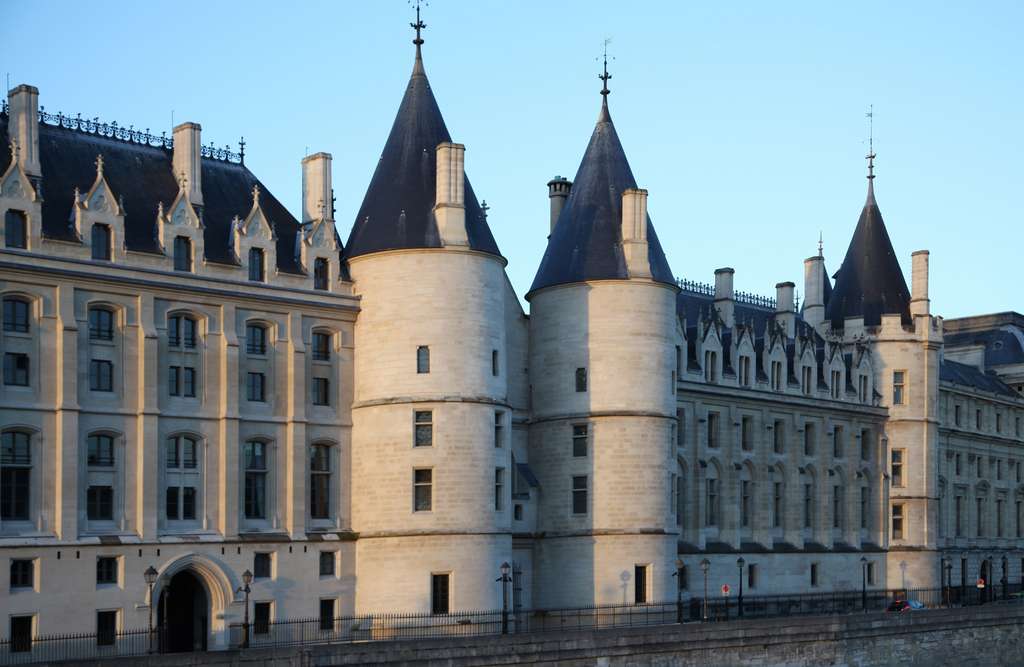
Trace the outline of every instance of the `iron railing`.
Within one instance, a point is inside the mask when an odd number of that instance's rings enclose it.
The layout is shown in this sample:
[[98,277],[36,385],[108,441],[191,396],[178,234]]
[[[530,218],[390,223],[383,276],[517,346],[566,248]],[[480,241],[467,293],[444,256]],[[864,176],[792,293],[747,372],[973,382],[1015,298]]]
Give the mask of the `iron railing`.
[[[750,292],[740,291],[736,290],[733,295],[734,300],[738,303],[751,305],[762,309],[775,310],[777,303],[775,298],[760,295]],[[713,284],[704,282],[677,278],[676,281],[677,285],[682,291],[705,296],[715,296],[715,288]]]
[[[919,609],[974,606],[985,604],[1024,604],[1024,584],[997,583],[982,590],[972,586],[929,589],[863,590],[787,595],[728,597],[702,598],[698,595],[661,603],[609,605],[560,609],[470,611],[445,614],[376,614],[320,618],[304,618],[229,625],[229,646],[240,649],[402,640],[462,638],[506,634],[542,633],[650,626],[796,616],[822,616],[877,612],[917,613]],[[168,643],[158,627],[151,632],[145,629],[122,630],[112,635],[92,633],[19,636],[0,640],[0,666],[69,660],[140,656],[152,652],[161,652]],[[898,601],[909,601],[914,607],[906,612],[893,608]]]

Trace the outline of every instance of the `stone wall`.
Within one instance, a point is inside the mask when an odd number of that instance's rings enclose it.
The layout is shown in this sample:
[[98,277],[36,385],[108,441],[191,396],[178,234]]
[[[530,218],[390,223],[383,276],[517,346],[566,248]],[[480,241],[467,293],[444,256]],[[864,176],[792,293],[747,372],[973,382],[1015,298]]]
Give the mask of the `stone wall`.
[[[213,653],[124,659],[122,663],[158,667],[177,667],[187,665],[279,665],[292,667],[379,664],[425,665],[442,664],[451,667],[516,664],[586,666],[644,665],[713,666],[754,665],[896,665],[905,666],[946,664],[966,666],[1015,665],[1024,663],[1024,607],[995,605],[979,609],[934,610],[897,616],[878,614],[839,617],[791,618],[701,625],[694,624],[586,632],[447,640],[432,640]],[[99,665],[92,661],[76,663],[82,667]],[[117,660],[103,660],[104,665],[115,665]]]

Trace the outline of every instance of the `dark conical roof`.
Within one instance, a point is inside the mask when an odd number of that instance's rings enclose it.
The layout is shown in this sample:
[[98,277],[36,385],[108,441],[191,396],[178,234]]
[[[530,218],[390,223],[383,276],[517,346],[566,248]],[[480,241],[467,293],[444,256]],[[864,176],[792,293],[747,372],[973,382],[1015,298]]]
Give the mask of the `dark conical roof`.
[[[441,247],[441,242],[433,212],[436,195],[436,148],[438,144],[452,141],[431,89],[417,44],[416,59],[411,77],[380,159],[364,198],[343,253],[345,259],[380,251],[395,249]],[[467,235],[471,249],[501,255],[486,222],[485,215],[467,178],[465,182],[465,218]]]
[[[629,278],[621,241],[622,195],[624,191],[637,186],[609,113],[606,103],[602,103],[598,121],[575,178],[572,188],[549,239],[548,246],[532,285],[531,292],[550,286],[593,280]],[[653,280],[675,285],[674,275],[663,252],[649,215],[647,221],[648,257]]]
[[910,323],[909,303],[910,295],[900,266],[884,224],[873,190],[873,180],[869,180],[868,195],[845,258],[835,277],[836,282],[826,307],[826,319],[831,321],[834,328],[842,328],[846,317],[862,317],[866,326],[880,325],[882,314],[900,314],[905,323]]

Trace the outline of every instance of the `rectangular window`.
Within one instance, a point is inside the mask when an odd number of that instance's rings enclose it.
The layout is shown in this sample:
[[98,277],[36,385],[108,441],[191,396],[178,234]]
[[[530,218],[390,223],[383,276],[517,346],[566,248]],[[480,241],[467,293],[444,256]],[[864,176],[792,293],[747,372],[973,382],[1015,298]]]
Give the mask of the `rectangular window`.
[[265,552],[258,552],[254,554],[253,569],[253,575],[255,579],[268,578],[272,577],[272,554]]
[[841,485],[833,485],[833,528],[841,530],[845,527],[844,514],[845,494],[844,489]]
[[113,646],[116,641],[118,611],[114,610],[108,610],[106,611],[98,611],[96,624],[97,626],[96,642],[98,646]]
[[312,519],[330,519],[331,455],[331,448],[324,444],[318,444],[311,447],[310,470],[310,514]]
[[573,457],[586,457],[588,453],[588,426],[584,424],[573,425],[572,444],[572,451]]
[[10,576],[9,585],[10,589],[34,588],[34,565],[35,561],[31,559],[12,559],[10,562]]
[[634,569],[634,600],[636,604],[644,604],[647,602],[648,572],[649,565],[636,565]]
[[250,355],[266,355],[267,351],[267,331],[264,326],[257,324],[250,324],[246,326],[246,352]]
[[999,497],[996,501],[996,537],[1003,537],[1004,500]]
[[869,527],[869,505],[870,501],[869,492],[869,487],[863,485],[860,489],[860,528],[866,531]]
[[93,224],[91,231],[91,253],[92,259],[97,260],[109,261],[111,258],[111,232],[109,226],[102,224]]
[[1001,481],[1003,477],[1003,473],[1002,460],[997,458],[995,462],[996,466],[996,477],[997,481]]
[[1001,434],[1002,430],[1002,414],[996,412],[995,419],[996,417],[996,432]]
[[752,482],[743,479],[740,483],[740,496],[741,494],[740,504],[741,526],[745,528],[749,527],[751,522],[750,518],[752,498]]
[[957,426],[961,426],[962,417],[961,416],[961,405],[954,405],[954,424]]
[[450,574],[431,574],[431,614],[448,614],[450,610]]
[[572,513],[575,515],[585,515],[588,511],[588,480],[586,476],[572,476]]
[[872,436],[872,432],[868,429],[862,429],[861,434],[861,460],[866,461],[871,460]]
[[112,467],[114,464],[114,441],[112,436],[101,434],[95,434],[89,436],[87,440],[87,465],[90,467]]
[[842,375],[841,371],[833,370],[831,373],[831,383],[830,385],[831,395],[833,399],[839,399],[841,394],[841,389]]
[[251,248],[249,252],[249,261],[248,272],[250,281],[263,282],[265,277],[264,254],[263,250],[258,248]]
[[892,514],[891,518],[892,532],[892,539],[897,540],[902,540],[904,536],[904,506],[900,503],[892,504]]
[[313,361],[330,361],[331,348],[331,335],[327,333],[318,332],[312,334],[312,357]]
[[191,241],[187,237],[179,236],[174,239],[173,253],[174,251],[173,264],[174,271],[192,272],[192,258]]
[[579,393],[586,392],[587,390],[587,368],[577,368],[575,372],[575,391]]
[[30,307],[27,301],[17,298],[7,298],[3,300],[3,331],[26,333],[29,331],[30,318]]
[[500,369],[499,358],[499,354],[498,350],[492,350],[491,361],[492,376],[496,377],[499,376]]
[[249,372],[247,375],[247,400],[253,402],[265,402],[266,396],[266,389],[265,374],[257,372]]
[[982,410],[978,408],[975,412],[975,424],[976,430],[982,430],[982,422],[983,424],[982,415]]
[[499,411],[494,412],[494,446],[498,448],[502,447],[504,443],[504,414]]
[[244,448],[244,511],[246,519],[267,519],[267,480],[269,465],[267,454],[268,445],[263,441],[246,441]]
[[316,258],[314,261],[314,289],[319,290],[327,290],[329,281],[329,268],[328,261],[324,258]]
[[814,456],[815,452],[815,425],[809,422],[805,424],[804,433],[804,456]]
[[195,369],[191,367],[184,367],[182,370],[182,393],[184,397],[196,397]]
[[337,552],[331,551],[321,551],[319,557],[319,576],[335,576]]
[[758,568],[757,564],[751,563],[747,565],[747,585],[748,589],[753,589],[757,587],[758,581]]
[[963,533],[963,497],[959,495],[955,497],[955,537],[962,537]]
[[90,390],[95,391],[109,392],[113,391],[113,369],[112,362],[105,360],[96,360],[90,360],[90,370],[89,374],[90,386]]
[[817,587],[819,583],[818,572],[818,564],[812,563],[810,566],[810,587]]
[[771,382],[771,389],[774,391],[781,391],[782,387],[782,362],[778,361],[771,361],[771,374],[770,378]]
[[804,526],[805,529],[811,529],[813,526],[814,494],[814,488],[813,484],[805,483],[804,486],[803,510]]
[[168,373],[168,391],[170,396],[180,396],[181,392],[181,370],[180,366],[170,366]]
[[180,520],[179,505],[179,487],[173,486],[166,487],[165,496],[165,507],[166,519],[171,520]]
[[955,470],[955,475],[960,476],[962,473],[962,459],[960,453],[956,453],[954,456]]
[[502,511],[504,508],[504,500],[505,472],[504,468],[496,468],[494,474],[494,507],[495,511]]
[[784,452],[785,432],[785,426],[783,421],[779,420],[775,420],[773,426],[773,452],[776,454],[781,454]]
[[113,339],[114,323],[114,316],[112,312],[103,308],[92,308],[88,311],[89,329],[89,340],[98,340],[109,341]]
[[9,630],[10,652],[14,653],[29,652],[32,650],[33,637],[33,623],[34,617],[30,615],[28,616],[11,616],[10,621]]
[[418,346],[417,349],[416,359],[417,363],[417,374],[426,374],[430,372],[430,351],[428,346]]
[[705,479],[706,491],[706,509],[705,526],[718,526],[718,507],[719,497],[718,480],[713,478]]
[[97,557],[96,584],[118,584],[118,559],[115,557]]
[[833,425],[833,458],[844,458],[844,427],[839,425]]
[[260,635],[269,634],[271,619],[271,602],[256,602],[253,607],[254,611],[254,615],[253,630],[254,634]]
[[184,520],[196,520],[196,488],[187,486],[182,488],[182,514],[181,518]]
[[707,448],[717,448],[720,442],[719,435],[719,414],[715,412],[709,412],[707,416]]
[[754,444],[753,440],[754,422],[753,418],[748,416],[743,416],[741,422],[741,446],[744,451],[752,451]]
[[903,405],[905,402],[905,385],[906,371],[901,370],[893,371],[893,405]]
[[867,562],[867,583],[873,585],[876,583],[875,578],[875,564],[872,562]]
[[4,384],[15,386],[28,386],[29,382],[29,357],[25,354],[7,352],[4,356]]
[[432,411],[414,411],[414,440],[413,445],[417,447],[429,447],[433,445],[432,428]]
[[414,511],[432,511],[432,469],[414,469]]
[[684,447],[686,439],[685,430],[685,425],[686,421],[685,417],[685,413],[682,409],[677,409],[676,414],[676,436],[677,438],[676,443],[677,447]]
[[984,507],[985,499],[979,496],[976,500],[976,537],[983,537],[985,534],[985,530],[984,521],[985,523]]
[[805,395],[810,395],[813,389],[812,380],[813,379],[812,372],[812,367],[808,366],[802,366],[801,383],[802,393]]
[[319,602],[319,627],[321,631],[333,631],[335,623],[335,617],[336,599],[330,598],[328,599],[321,599]]
[[902,488],[904,485],[904,460],[905,450],[901,449],[893,449],[891,452],[891,471],[892,486],[896,488]]
[[5,213],[5,244],[7,248],[27,249],[27,217],[25,212],[20,210],[10,209]]
[[87,516],[88,520],[113,520],[113,488],[110,486],[89,486],[87,490]]
[[773,482],[772,517],[772,526],[779,529],[782,525],[783,488],[782,482]]
[[330,400],[329,379],[322,377],[314,377],[312,381],[312,394],[313,404],[319,406],[330,406]]

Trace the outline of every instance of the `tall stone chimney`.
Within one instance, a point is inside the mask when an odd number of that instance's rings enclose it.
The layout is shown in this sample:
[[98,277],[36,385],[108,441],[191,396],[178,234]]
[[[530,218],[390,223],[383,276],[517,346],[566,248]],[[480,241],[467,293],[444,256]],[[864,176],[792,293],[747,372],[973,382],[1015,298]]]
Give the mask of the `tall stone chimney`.
[[644,189],[631,188],[624,191],[622,197],[622,219],[621,223],[622,245],[628,273],[630,277],[651,277],[648,252],[647,231],[647,209],[648,191]]
[[550,226],[549,233],[553,233],[559,217],[571,190],[572,182],[561,176],[555,176],[552,180],[548,182],[550,206]]
[[726,267],[715,270],[715,286],[714,305],[717,308],[726,327],[731,328],[734,326],[734,290],[733,286],[734,272],[733,268]]
[[912,316],[930,314],[930,303],[928,291],[929,275],[929,250],[920,250],[912,253],[912,283],[910,309]]
[[36,178],[41,178],[39,155],[38,89],[26,84],[22,84],[8,91],[9,115],[8,135],[15,142],[18,150],[18,162],[27,175]]
[[306,157],[302,161],[302,223],[308,223],[321,218],[333,222],[332,155],[325,152],[319,152]]
[[465,221],[464,186],[465,182],[464,165],[465,146],[457,143],[443,142],[436,147],[437,166],[436,171],[436,193],[435,216],[443,245],[469,245]]
[[795,308],[794,295],[795,283],[787,281],[776,284],[776,321],[786,328],[787,337],[793,338],[795,334]]
[[821,254],[805,259],[804,264],[804,295],[803,318],[806,323],[819,330],[824,322],[825,312],[824,295],[823,291],[825,278],[824,259]]
[[203,203],[201,176],[201,127],[198,123],[190,122],[185,122],[173,128],[173,147],[172,166],[176,180],[185,179],[185,194],[190,204],[201,207]]

